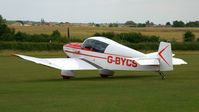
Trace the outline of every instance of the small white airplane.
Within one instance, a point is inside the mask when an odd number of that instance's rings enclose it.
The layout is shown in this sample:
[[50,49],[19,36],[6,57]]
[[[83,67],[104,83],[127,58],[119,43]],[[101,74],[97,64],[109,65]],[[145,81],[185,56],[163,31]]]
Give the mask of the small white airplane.
[[150,54],[145,54],[120,44],[114,41],[104,37],[91,37],[86,39],[83,43],[69,43],[64,45],[63,48],[64,52],[71,58],[39,58],[16,54],[14,55],[24,59],[30,61],[47,66],[61,70],[61,75],[64,79],[68,79],[72,77],[74,77],[74,70],[99,70],[99,74],[103,77],[113,76],[115,70],[120,70],[143,71],[153,71],[157,72],[161,75],[162,79],[165,79],[165,74],[162,72],[166,71],[170,71],[173,70],[173,65],[178,65],[187,64],[184,60],[177,58],[173,58],[174,54],[172,54],[171,45],[170,43],[162,42],[160,43],[159,47],[158,52],[148,53]]

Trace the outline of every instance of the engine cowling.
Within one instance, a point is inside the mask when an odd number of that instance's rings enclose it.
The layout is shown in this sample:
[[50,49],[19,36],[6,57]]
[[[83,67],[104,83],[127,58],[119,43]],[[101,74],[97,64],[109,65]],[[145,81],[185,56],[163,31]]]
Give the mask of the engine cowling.
[[61,73],[61,77],[62,75],[63,79],[69,79],[74,77],[75,75],[74,71],[70,70],[62,70]]
[[106,77],[113,76],[114,75],[114,71],[109,70],[105,69],[101,70],[100,69],[99,73],[101,77]]

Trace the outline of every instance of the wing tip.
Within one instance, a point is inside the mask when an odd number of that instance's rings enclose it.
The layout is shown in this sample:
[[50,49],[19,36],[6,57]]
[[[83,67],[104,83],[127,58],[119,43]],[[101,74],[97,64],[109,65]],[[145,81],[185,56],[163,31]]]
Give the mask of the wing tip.
[[18,54],[12,53],[13,54],[9,54],[11,55],[9,56],[18,57]]

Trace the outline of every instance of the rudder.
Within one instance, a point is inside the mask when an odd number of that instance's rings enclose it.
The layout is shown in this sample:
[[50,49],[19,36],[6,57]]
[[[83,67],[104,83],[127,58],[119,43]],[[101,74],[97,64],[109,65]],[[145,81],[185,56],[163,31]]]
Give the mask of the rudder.
[[158,54],[160,65],[160,71],[169,71],[173,70],[172,55],[171,44],[166,42],[160,42],[159,49],[158,50]]

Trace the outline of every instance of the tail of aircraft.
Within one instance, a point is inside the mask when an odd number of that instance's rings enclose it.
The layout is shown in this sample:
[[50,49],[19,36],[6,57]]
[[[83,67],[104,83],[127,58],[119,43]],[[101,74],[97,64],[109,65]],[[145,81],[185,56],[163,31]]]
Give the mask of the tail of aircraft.
[[173,59],[172,55],[171,44],[170,43],[162,42],[161,42],[159,46],[158,53],[159,60],[160,66],[159,64],[160,68],[160,71],[168,71],[173,70],[173,66],[172,57]]
[[182,59],[173,57],[174,55],[173,53],[172,55],[171,45],[170,43],[164,42],[160,42],[160,43],[159,47],[158,52],[154,52],[152,53],[146,54],[146,57],[137,58],[131,59],[134,60],[140,65],[145,66],[156,66],[160,67],[158,69],[159,72],[166,71],[172,71],[174,65],[178,65],[187,64],[187,62],[186,62]]

